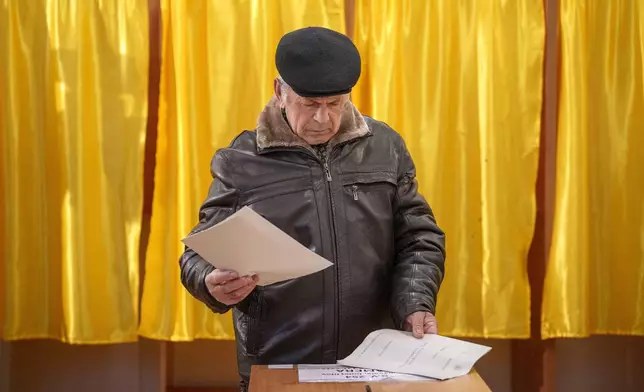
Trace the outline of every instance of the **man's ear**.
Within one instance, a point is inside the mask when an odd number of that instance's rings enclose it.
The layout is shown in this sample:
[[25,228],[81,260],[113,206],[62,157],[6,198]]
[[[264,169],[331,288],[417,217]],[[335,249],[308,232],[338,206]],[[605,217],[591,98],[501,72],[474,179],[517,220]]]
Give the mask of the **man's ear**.
[[274,91],[275,95],[280,102],[280,103],[283,102],[283,96],[282,96],[284,92],[282,89],[282,85],[279,79],[275,77],[274,82]]

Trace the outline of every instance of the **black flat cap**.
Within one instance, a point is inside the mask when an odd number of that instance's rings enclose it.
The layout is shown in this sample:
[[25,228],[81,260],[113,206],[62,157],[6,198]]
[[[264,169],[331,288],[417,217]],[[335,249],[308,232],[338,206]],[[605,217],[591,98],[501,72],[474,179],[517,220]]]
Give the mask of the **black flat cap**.
[[277,47],[275,58],[278,71],[283,80],[300,96],[309,97],[322,97],[349,93],[358,81],[361,70],[361,62],[358,50],[349,38],[345,35],[329,29],[320,27],[308,27],[287,33],[281,39]]

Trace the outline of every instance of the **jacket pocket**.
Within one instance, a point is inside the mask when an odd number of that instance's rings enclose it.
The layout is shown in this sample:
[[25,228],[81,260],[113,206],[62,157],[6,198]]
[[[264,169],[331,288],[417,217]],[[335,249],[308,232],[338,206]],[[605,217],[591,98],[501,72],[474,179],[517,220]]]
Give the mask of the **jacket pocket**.
[[242,190],[240,198],[241,205],[249,206],[263,201],[293,194],[302,193],[312,189],[312,185],[308,177],[298,177],[296,178],[282,180],[249,189]]
[[[360,246],[351,248],[349,252],[352,262],[352,269],[364,271],[372,271],[376,264],[383,266],[387,265],[394,257],[394,228],[395,202],[397,191],[397,174],[390,172],[373,172],[371,173],[353,173],[349,175],[343,175],[343,213],[346,220],[346,233],[349,243],[361,244]],[[381,270],[372,279],[382,279],[386,271]],[[363,267],[359,267],[360,263],[364,263]]]
[[371,198],[377,195],[381,196],[390,196],[392,199],[397,186],[397,178],[395,173],[389,172],[369,172],[365,173],[355,173],[343,174],[342,180],[345,191],[354,202],[366,201]]

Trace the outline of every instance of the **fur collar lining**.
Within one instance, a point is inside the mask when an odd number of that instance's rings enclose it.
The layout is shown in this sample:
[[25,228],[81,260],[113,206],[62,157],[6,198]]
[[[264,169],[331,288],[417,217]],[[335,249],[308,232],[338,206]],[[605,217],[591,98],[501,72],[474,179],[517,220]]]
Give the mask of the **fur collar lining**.
[[[313,152],[314,151],[308,143],[293,132],[282,114],[277,98],[273,96],[265,108],[259,116],[256,130],[257,134],[257,144],[259,153],[268,148],[283,147],[302,147]],[[360,137],[372,134],[363,117],[349,100],[345,106],[342,116],[342,120],[338,132],[329,142],[329,147]]]

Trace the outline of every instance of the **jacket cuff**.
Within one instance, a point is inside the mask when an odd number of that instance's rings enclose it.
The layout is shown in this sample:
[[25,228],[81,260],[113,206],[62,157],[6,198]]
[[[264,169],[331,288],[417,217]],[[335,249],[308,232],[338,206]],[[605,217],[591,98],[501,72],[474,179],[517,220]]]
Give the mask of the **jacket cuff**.
[[409,316],[414,313],[420,311],[424,312],[428,312],[435,315],[435,308],[432,304],[417,302],[419,303],[400,303],[394,311],[393,313],[394,322],[397,329],[402,330],[406,330],[406,321]]

